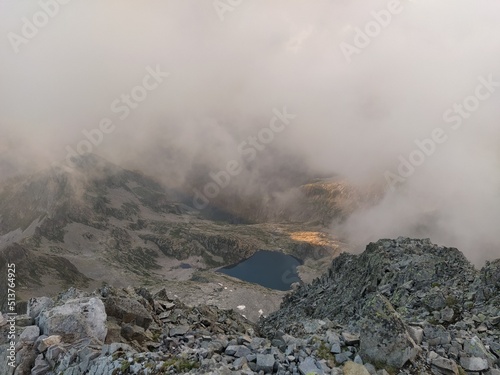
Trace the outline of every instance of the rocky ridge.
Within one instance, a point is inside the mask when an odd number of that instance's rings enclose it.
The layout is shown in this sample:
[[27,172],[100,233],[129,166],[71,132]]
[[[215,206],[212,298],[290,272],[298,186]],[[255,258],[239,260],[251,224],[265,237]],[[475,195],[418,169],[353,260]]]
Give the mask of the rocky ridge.
[[[28,314],[17,318],[18,335],[16,344],[15,374],[170,374],[181,373],[204,374],[374,374],[471,374],[500,375],[500,260],[488,263],[479,271],[475,270],[458,250],[434,245],[430,241],[399,238],[369,244],[365,252],[359,255],[345,254],[334,260],[328,272],[308,285],[303,285],[286,297],[280,309],[255,325],[233,310],[223,310],[213,306],[188,306],[174,297],[166,288],[154,294],[143,288],[116,289],[106,285],[91,294],[71,288],[54,299],[45,297],[30,299],[28,306]],[[0,349],[0,373],[9,374],[8,360],[9,346],[4,344]],[[9,324],[1,317],[2,336],[7,334]]]

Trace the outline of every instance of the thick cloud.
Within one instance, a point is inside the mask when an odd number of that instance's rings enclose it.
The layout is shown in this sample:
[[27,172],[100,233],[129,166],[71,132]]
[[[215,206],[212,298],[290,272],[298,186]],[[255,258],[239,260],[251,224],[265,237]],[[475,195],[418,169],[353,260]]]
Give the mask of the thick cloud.
[[[429,236],[438,241],[465,249],[474,261],[498,256],[500,248],[497,232],[500,221],[499,114],[500,86],[476,107],[456,130],[442,118],[446,111],[475,93],[480,76],[500,82],[500,26],[498,22],[499,2],[490,0],[478,5],[464,0],[385,2],[313,1],[221,1],[216,2],[191,0],[175,1],[73,0],[52,10],[54,16],[23,44],[9,32],[22,36],[24,18],[44,24],[40,3],[14,0],[0,2],[0,152],[4,165],[19,168],[38,167],[66,158],[68,145],[74,150],[85,137],[81,131],[98,128],[102,119],[110,119],[114,128],[92,151],[118,163],[154,173],[175,186],[203,184],[209,180],[208,172],[222,170],[230,160],[241,156],[237,146],[266,127],[274,116],[273,109],[286,109],[297,117],[262,150],[246,171],[230,182],[244,191],[259,191],[275,166],[279,172],[291,156],[300,159],[308,172],[337,173],[358,184],[384,183],[386,170],[397,175],[401,157],[408,159],[418,140],[430,137],[435,128],[442,128],[448,138],[407,177],[376,206],[356,214],[340,229],[356,244],[386,236],[407,235]],[[111,105],[144,81],[149,67],[171,73],[123,120],[112,110]],[[373,34],[361,49],[354,44],[358,28]],[[358,49],[347,58],[340,46],[345,42]],[[384,9],[397,9],[388,19]],[[18,54],[13,50],[12,40],[18,41]],[[378,33],[376,22],[387,22]]]

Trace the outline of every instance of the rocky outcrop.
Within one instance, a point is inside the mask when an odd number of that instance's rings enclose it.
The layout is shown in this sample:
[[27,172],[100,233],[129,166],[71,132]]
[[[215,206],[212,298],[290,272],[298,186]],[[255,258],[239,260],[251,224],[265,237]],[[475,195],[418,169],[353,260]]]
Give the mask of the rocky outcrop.
[[76,298],[61,299],[59,304],[52,308],[42,310],[37,318],[41,333],[47,336],[56,335],[60,335],[65,341],[70,342],[86,338],[100,342],[104,342],[107,332],[106,321],[107,317],[103,303],[99,298],[80,296]]
[[[114,289],[106,285],[90,295],[72,288],[55,298],[38,298],[30,300],[27,315],[18,317],[15,364],[15,374],[109,375],[134,374],[252,374],[309,375],[313,374],[354,375],[421,374],[450,375],[499,375],[500,343],[499,262],[488,263],[481,271],[476,271],[457,250],[438,247],[425,240],[382,240],[368,246],[366,253],[359,255],[345,255],[334,261],[328,273],[310,285],[301,287],[286,298],[281,309],[255,325],[233,310],[222,310],[213,306],[187,306],[164,289],[153,295],[145,288]],[[9,328],[5,319],[0,318],[0,332],[5,338]],[[9,349],[4,345],[0,350],[0,359],[5,360]],[[6,360],[0,369],[8,374],[11,368],[5,367]]]
[[369,300],[363,310],[363,320],[361,324],[360,345],[360,349],[359,353],[364,361],[376,364],[380,367],[401,368],[410,360],[414,360],[419,353],[420,349],[412,338],[407,327],[393,307],[387,299],[380,295],[376,295],[370,300]]
[[478,272],[457,249],[438,246],[427,240],[399,238],[395,240],[382,240],[368,245],[365,252],[359,255],[343,254],[334,260],[328,272],[309,285],[301,285],[297,290],[286,296],[280,309],[259,323],[260,334],[272,339],[285,333],[300,337],[309,336],[310,321],[331,321],[346,330],[359,334],[359,345],[344,342],[331,347],[338,362],[352,357],[349,352],[378,367],[390,370],[408,368],[410,372],[424,368],[436,374],[452,374],[462,371],[474,373],[495,370],[499,366],[500,350],[500,261],[489,262]]

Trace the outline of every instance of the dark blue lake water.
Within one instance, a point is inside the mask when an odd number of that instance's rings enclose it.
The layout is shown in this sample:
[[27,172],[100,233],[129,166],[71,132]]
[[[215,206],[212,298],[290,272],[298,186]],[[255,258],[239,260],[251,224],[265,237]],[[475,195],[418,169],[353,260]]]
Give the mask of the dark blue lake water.
[[290,289],[291,284],[300,281],[296,268],[304,262],[289,255],[274,251],[260,250],[249,258],[234,265],[222,268],[217,271],[245,281],[258,284],[268,288],[285,291]]

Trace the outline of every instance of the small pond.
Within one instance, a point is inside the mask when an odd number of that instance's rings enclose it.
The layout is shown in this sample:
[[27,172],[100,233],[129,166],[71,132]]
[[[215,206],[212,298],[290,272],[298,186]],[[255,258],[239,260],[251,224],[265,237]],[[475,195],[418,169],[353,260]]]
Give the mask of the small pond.
[[291,285],[296,282],[300,281],[296,268],[303,263],[300,259],[275,251],[260,250],[250,257],[236,264],[219,269],[218,272],[249,282],[258,284],[268,288],[285,291],[290,289]]

